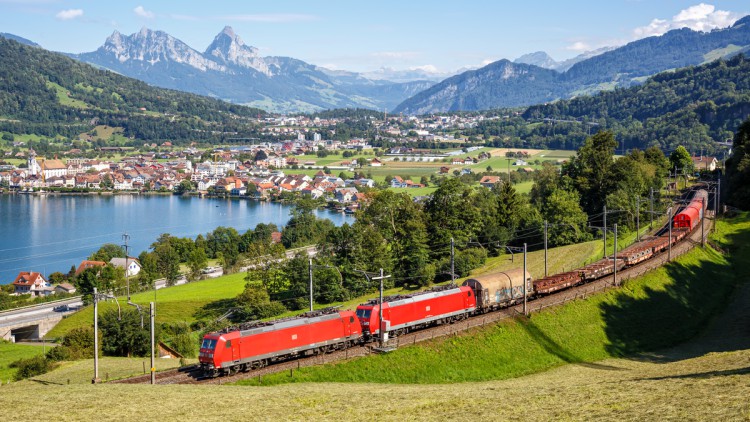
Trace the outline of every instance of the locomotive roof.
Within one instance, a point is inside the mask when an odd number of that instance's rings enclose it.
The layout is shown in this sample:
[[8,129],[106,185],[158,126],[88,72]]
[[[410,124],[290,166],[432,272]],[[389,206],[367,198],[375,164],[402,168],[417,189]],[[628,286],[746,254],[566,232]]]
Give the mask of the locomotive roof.
[[[444,295],[453,293],[452,291],[460,288],[454,284],[448,284],[443,286],[437,286],[427,290],[412,293],[404,295],[392,295],[383,297],[383,303],[387,302],[392,306],[405,303],[410,299],[414,301],[424,300]],[[374,298],[363,304],[373,306],[379,304],[379,298]]]
[[242,336],[286,328],[338,318],[339,316],[339,311],[338,307],[331,307],[323,309],[307,312],[299,315],[268,321],[253,321],[242,323],[228,327],[218,332],[220,334],[225,334],[230,332],[239,331]]

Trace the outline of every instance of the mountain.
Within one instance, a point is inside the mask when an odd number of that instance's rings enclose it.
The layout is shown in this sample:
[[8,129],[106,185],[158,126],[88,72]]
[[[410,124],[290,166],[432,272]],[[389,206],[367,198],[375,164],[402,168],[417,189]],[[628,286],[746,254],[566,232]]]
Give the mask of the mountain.
[[513,63],[507,60],[500,60],[479,69],[465,72],[450,78],[423,91],[396,107],[393,113],[424,114],[446,111],[471,110],[479,110],[497,107],[498,99],[502,101],[503,107],[513,107],[546,102],[559,98],[568,91],[568,84],[560,84],[560,74],[556,71],[526,64]]
[[555,69],[559,63],[545,52],[541,51],[537,51],[537,52],[525,54],[518,58],[513,61],[514,63],[527,64],[536,66],[541,67],[547,69]]
[[19,43],[35,47],[40,47],[40,45],[32,41],[22,37],[13,34],[0,32],[0,37],[1,37],[19,42]]
[[[178,143],[186,143],[194,141],[218,142],[227,137],[257,137],[257,119],[264,111],[193,94],[150,86],[143,82],[111,72],[101,70],[59,54],[0,37],[0,117],[0,132],[15,134],[33,134],[52,139],[59,135],[72,140],[100,125],[122,128],[125,141],[129,146],[140,146],[145,141],[169,140]],[[140,54],[158,66],[171,53],[164,51],[145,52],[132,49],[119,49],[121,56]],[[175,50],[182,48],[175,44]]]
[[[393,111],[410,114],[523,106],[581,95],[619,87],[627,87],[638,84],[650,76],[663,71],[692,65],[696,65],[722,57],[729,57],[750,47],[750,16],[746,16],[727,28],[704,32],[695,31],[685,28],[670,31],[661,36],[645,38],[611,50],[585,58],[573,64],[567,63],[561,69],[570,65],[564,72],[537,78],[534,77],[542,68],[533,64],[511,63],[505,59],[482,68],[452,77],[401,103]],[[538,52],[518,58],[526,61],[555,66],[546,53]],[[514,71],[509,65],[530,66],[526,71]],[[506,68],[508,72],[496,72],[498,67]]]
[[137,33],[127,36],[115,31],[97,51],[70,56],[79,60],[135,78],[156,86],[186,91],[280,112],[313,111],[334,108],[359,107],[375,109],[391,109],[406,98],[432,85],[429,81],[392,82],[385,80],[373,80],[352,72],[339,73],[287,57],[262,57],[257,48],[246,44],[228,25],[214,39],[203,54],[164,32],[144,28]]

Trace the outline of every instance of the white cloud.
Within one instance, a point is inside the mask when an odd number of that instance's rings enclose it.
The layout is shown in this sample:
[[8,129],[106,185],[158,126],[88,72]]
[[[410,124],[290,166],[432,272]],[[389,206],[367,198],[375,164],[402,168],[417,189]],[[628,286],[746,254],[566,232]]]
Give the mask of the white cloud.
[[593,48],[588,44],[586,43],[581,41],[577,41],[572,44],[567,46],[566,49],[569,50],[577,52],[583,52],[591,50]]
[[412,51],[383,51],[381,52],[374,52],[370,54],[373,57],[389,59],[413,59],[419,57],[420,53]]
[[437,67],[433,65],[430,64],[426,65],[417,66],[409,68],[411,70],[417,70],[422,71],[426,73],[431,73],[436,74],[441,73]]
[[245,15],[231,15],[218,17],[218,20],[227,21],[252,22],[277,23],[304,22],[307,21],[313,21],[318,19],[317,16],[304,14],[247,14]]
[[144,7],[139,5],[133,10],[136,15],[143,18],[152,19],[156,16],[155,15],[154,13],[145,9]]
[[77,18],[82,16],[84,13],[82,9],[69,9],[65,10],[62,10],[58,12],[55,16],[58,20],[69,20]]
[[714,5],[701,3],[682,10],[670,20],[654,19],[646,26],[639,27],[633,30],[633,34],[636,39],[661,35],[673,29],[688,28],[693,30],[706,32],[718,28],[724,28],[730,26],[741,17],[738,13],[716,9]]

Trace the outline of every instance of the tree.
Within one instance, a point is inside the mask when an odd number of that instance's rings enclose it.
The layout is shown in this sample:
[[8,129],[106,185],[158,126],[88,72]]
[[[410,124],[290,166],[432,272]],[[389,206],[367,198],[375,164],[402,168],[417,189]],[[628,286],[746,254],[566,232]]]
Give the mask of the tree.
[[474,238],[481,227],[481,214],[473,205],[473,189],[457,179],[448,179],[435,191],[425,205],[425,211],[427,215],[427,224],[430,241],[431,250],[440,257],[449,253],[450,238],[460,245],[464,245]]
[[154,250],[158,272],[167,279],[167,284],[172,285],[176,281],[179,276],[179,264],[180,262],[178,252],[168,243],[161,243]]
[[144,356],[150,351],[150,335],[147,324],[141,325],[143,316],[137,310],[126,308],[122,310],[120,319],[117,310],[106,310],[99,318],[99,324],[102,334],[102,351],[106,354],[112,356]]
[[182,195],[191,191],[195,188],[192,182],[188,179],[183,179],[176,188],[174,192],[178,195]]
[[191,277],[194,281],[196,279],[200,276],[200,272],[206,265],[207,261],[207,257],[205,251],[201,248],[195,248],[191,253],[189,258],[188,263],[191,273]]
[[261,149],[259,150],[258,150],[254,158],[254,161],[259,161],[266,160],[268,157],[267,153],[263,150]]
[[614,162],[613,157],[618,144],[612,132],[606,131],[601,131],[585,140],[584,144],[568,164],[564,165],[562,174],[570,177],[580,194],[582,208],[589,214],[600,212],[605,203],[606,197],[615,189],[616,181],[611,178],[610,170]]
[[740,125],[733,139],[733,153],[726,164],[726,170],[729,186],[727,198],[732,205],[744,210],[750,209],[750,118]]
[[578,192],[561,189],[557,189],[551,194],[542,210],[542,215],[551,225],[548,231],[548,238],[551,245],[560,246],[579,242],[587,239],[587,233],[586,231],[588,218],[579,205],[579,197]]
[[125,258],[125,253],[124,248],[118,245],[107,243],[102,246],[98,251],[88,257],[89,260],[96,261],[101,261],[106,263],[110,262],[111,259],[116,257],[121,258]]
[[245,289],[235,299],[235,305],[239,308],[236,318],[246,321],[255,320],[276,316],[286,311],[286,309],[280,302],[271,302],[269,294],[261,284],[249,282],[245,285]]
[[669,158],[671,170],[675,170],[679,173],[690,174],[693,170],[693,165],[692,158],[690,154],[684,146],[680,145],[671,153]]

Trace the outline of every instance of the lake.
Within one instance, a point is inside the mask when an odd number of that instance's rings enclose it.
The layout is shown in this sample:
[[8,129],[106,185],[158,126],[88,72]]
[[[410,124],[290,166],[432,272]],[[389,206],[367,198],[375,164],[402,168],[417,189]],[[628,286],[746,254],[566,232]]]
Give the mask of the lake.
[[[199,234],[205,234],[220,226],[232,227],[242,233],[260,223],[276,223],[280,228],[289,221],[291,206],[283,204],[245,200],[152,195],[102,195],[72,196],[7,194],[0,196],[0,284],[12,283],[20,271],[38,271],[46,276],[55,271],[66,273],[105,243],[123,244],[122,234],[126,232],[130,235],[131,256],[136,256],[146,249],[164,232],[174,236],[195,238]],[[337,225],[354,221],[353,217],[321,209],[317,217],[330,219]]]

